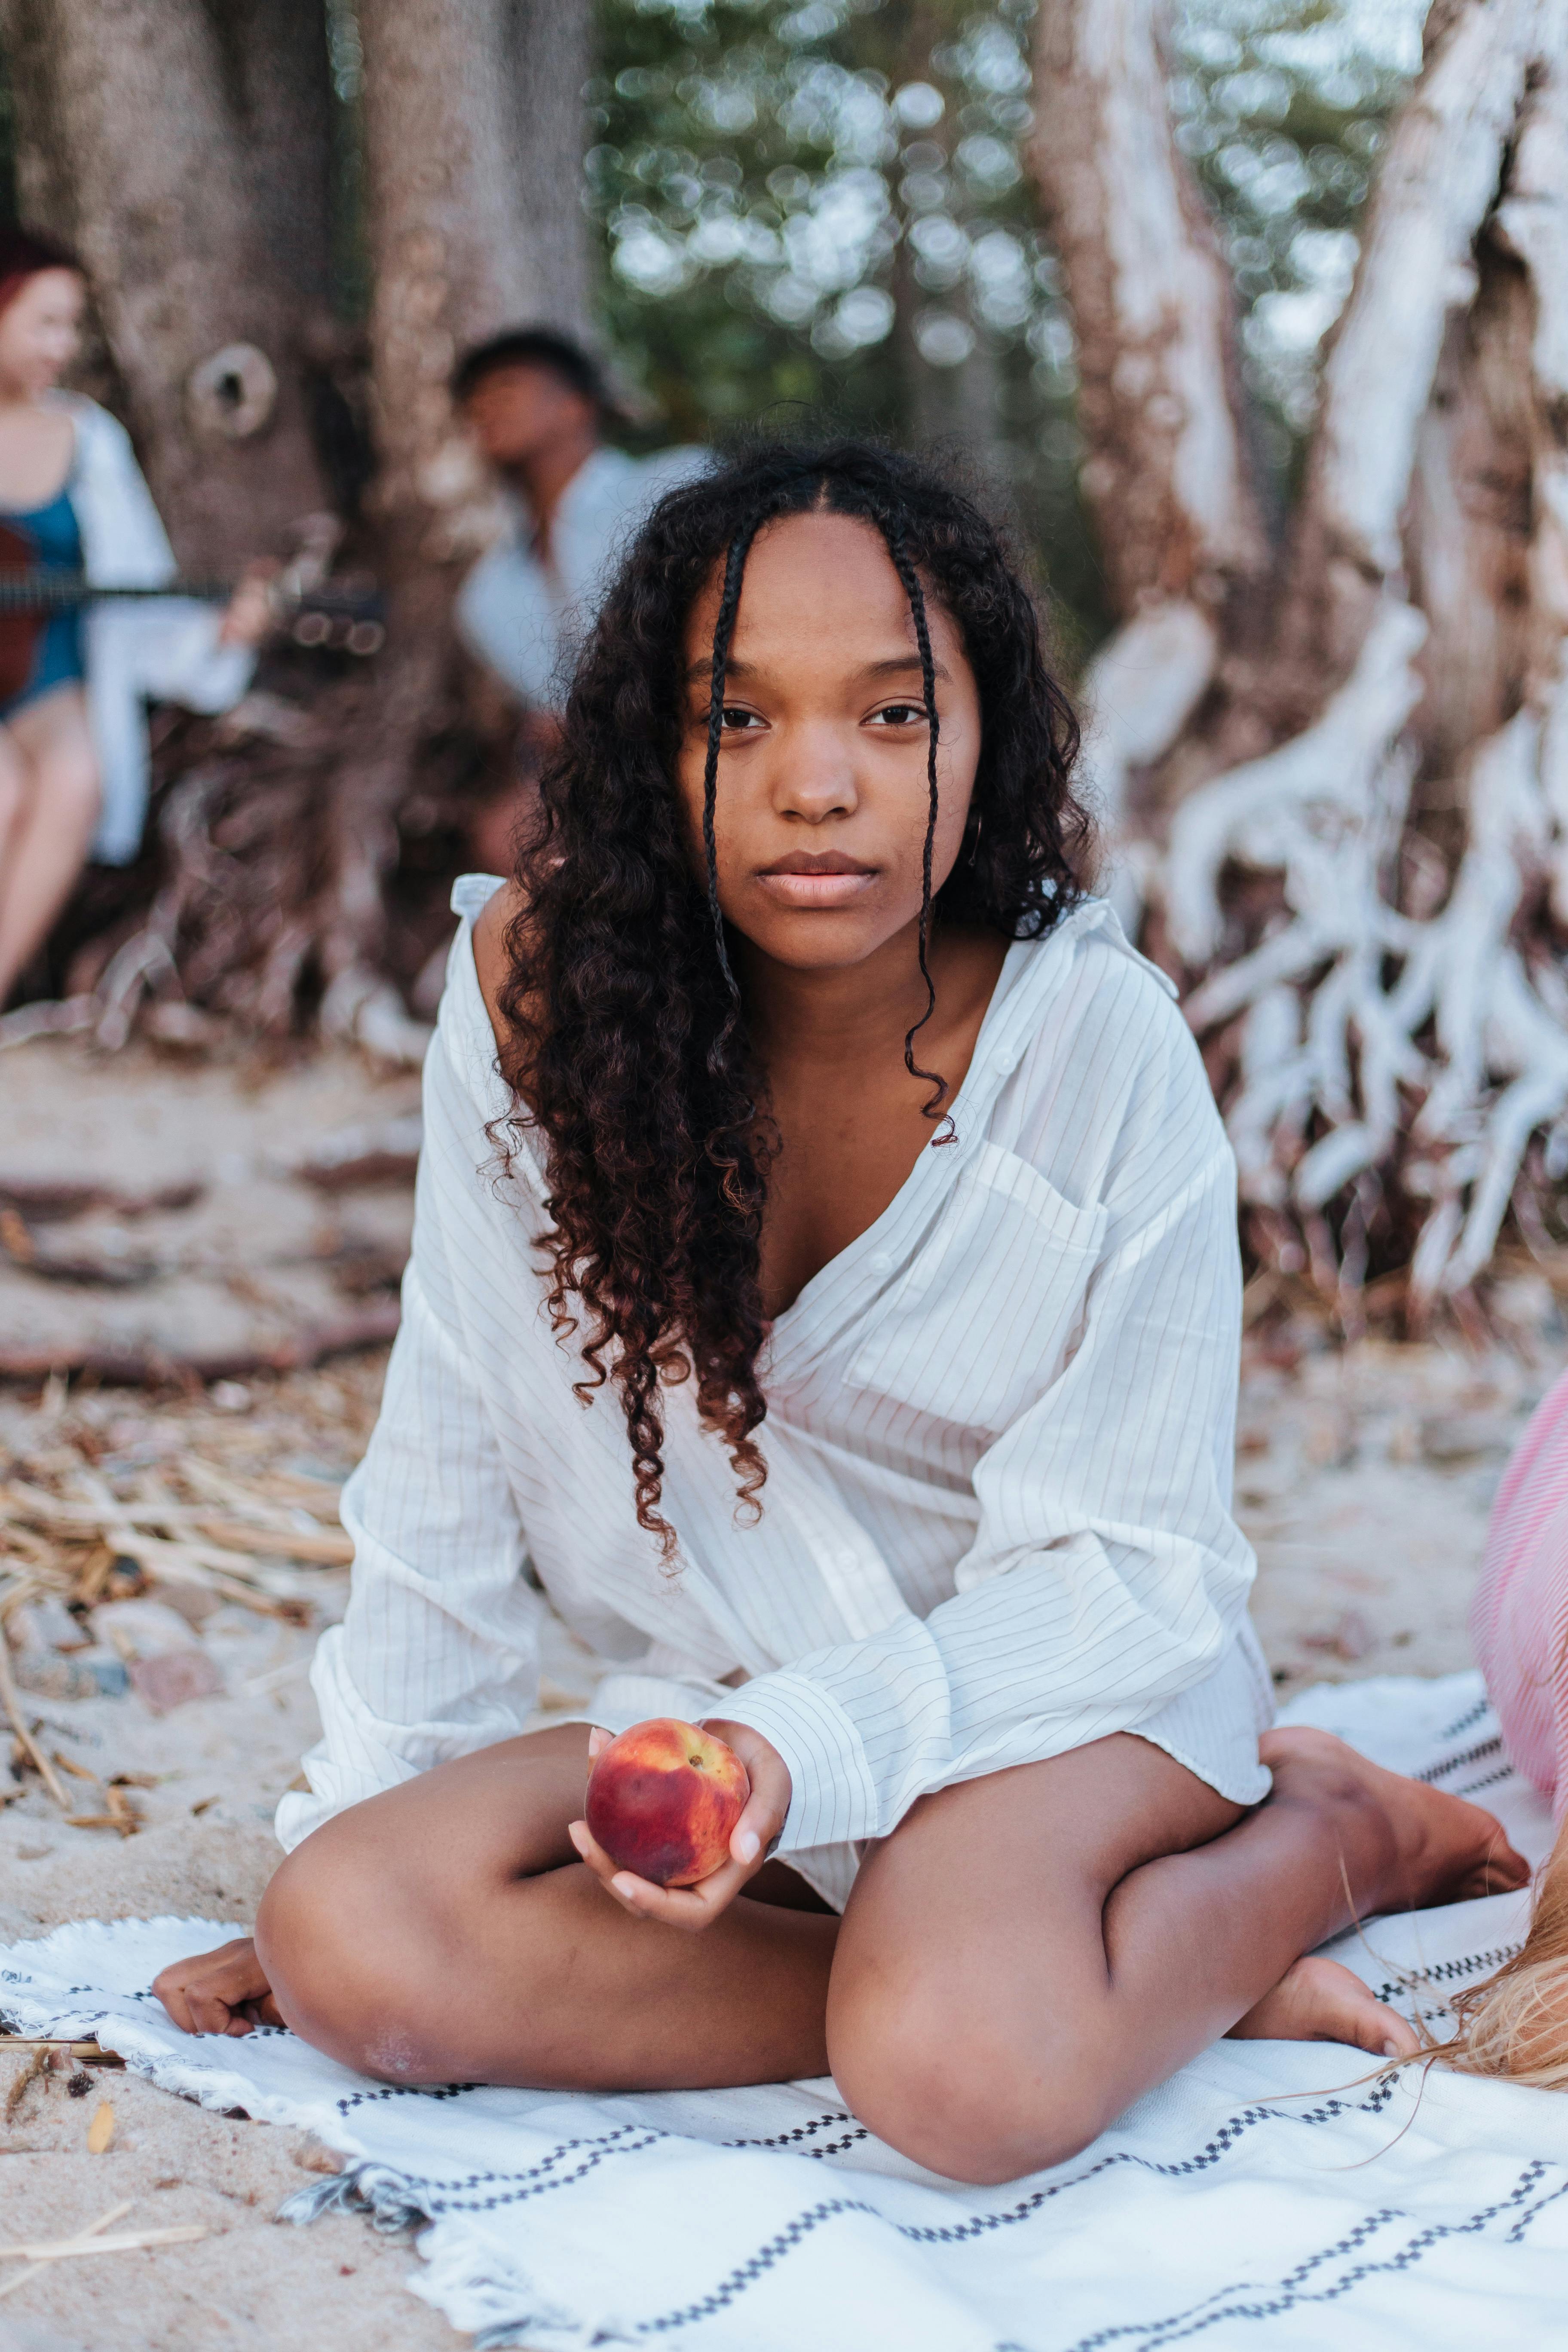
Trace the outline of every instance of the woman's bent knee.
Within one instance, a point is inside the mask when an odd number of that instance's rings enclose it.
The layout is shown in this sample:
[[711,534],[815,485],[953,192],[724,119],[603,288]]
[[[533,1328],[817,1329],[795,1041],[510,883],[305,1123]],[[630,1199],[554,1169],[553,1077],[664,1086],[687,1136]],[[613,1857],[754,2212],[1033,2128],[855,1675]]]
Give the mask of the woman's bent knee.
[[1097,2081],[1091,2049],[1054,2048],[1044,2064],[1039,2049],[1025,2050],[977,2022],[963,2021],[958,2002],[924,2005],[900,2000],[896,2018],[829,2021],[829,2053],[834,2079],[858,2119],[905,2156],[946,2177],[978,2185],[995,2186],[1069,2159],[1097,2137],[1113,2117],[1106,2086]]
[[264,1893],[256,1925],[257,1951],[281,2013],[293,2032],[348,2067],[393,2082],[451,2080],[450,2050],[443,2045],[443,2023],[450,2021],[450,1978],[443,1999],[440,1958],[419,1928],[419,1906],[399,1899],[406,1891],[389,1885],[384,1870],[372,1871],[337,1843],[330,1853],[312,1837],[285,1861]]

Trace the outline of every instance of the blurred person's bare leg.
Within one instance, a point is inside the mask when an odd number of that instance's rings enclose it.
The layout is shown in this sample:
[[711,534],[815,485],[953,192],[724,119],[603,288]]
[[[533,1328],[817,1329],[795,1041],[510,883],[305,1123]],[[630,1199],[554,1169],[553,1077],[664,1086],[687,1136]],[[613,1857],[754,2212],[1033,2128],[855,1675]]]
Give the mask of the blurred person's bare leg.
[[9,870],[16,835],[21,820],[26,798],[27,784],[21,761],[5,725],[0,722],[0,896],[4,896],[5,879]]
[[0,730],[17,785],[17,808],[6,838],[0,877],[0,1004],[5,1004],[19,976],[47,935],[82,868],[97,825],[101,801],[100,773],[81,688],[65,685],[20,709]]

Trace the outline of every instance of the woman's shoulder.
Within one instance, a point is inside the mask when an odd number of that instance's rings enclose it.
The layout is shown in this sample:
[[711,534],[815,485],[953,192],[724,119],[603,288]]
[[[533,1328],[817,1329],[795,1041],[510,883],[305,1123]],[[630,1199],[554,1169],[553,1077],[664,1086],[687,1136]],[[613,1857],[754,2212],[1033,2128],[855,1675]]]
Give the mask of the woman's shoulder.
[[527,899],[517,884],[489,874],[462,876],[453,888],[451,905],[461,919],[449,961],[439,1024],[449,1055],[490,1118],[515,1108],[526,1093],[527,1030],[533,1002],[525,989],[521,1002],[508,984],[515,978],[519,937],[518,918],[526,912]]
[[500,877],[471,874],[460,877],[451,891],[451,907],[459,919],[448,953],[434,1040],[425,1066],[427,1124],[433,1102],[444,1104],[443,1118],[455,1118],[466,1133],[476,1118],[481,1126],[508,1115],[514,1104],[513,1091],[504,1074],[510,1032],[500,1003],[505,976],[505,934],[510,890]]
[[1119,1033],[1124,1045],[1142,1036],[1153,1049],[1191,1048],[1193,1040],[1179,1007],[1174,982],[1130,941],[1112,907],[1101,898],[1087,898],[1069,910],[1049,931],[1016,946],[1018,991],[1027,1005],[1026,1022],[1041,1041],[1065,1046],[1083,1030]]
[[[499,1052],[504,1052],[510,1037],[509,1025],[500,1006],[500,995],[510,966],[506,935],[523,905],[522,894],[517,884],[491,877],[465,877],[454,889],[453,901],[457,912],[470,914],[473,959],[479,993]],[[464,896],[466,886],[474,886],[466,900]]]
[[1170,978],[1132,946],[1106,902],[1089,901],[1071,912],[1054,930],[1020,951],[1026,997],[1015,1112],[1024,1156],[1077,1171],[1062,1186],[1074,1197],[1084,1185],[1101,1198],[1117,1187],[1117,1171],[1137,1171],[1140,1186],[1158,1163],[1175,1183],[1224,1155],[1226,1140],[1203,1061]]
[[83,394],[59,389],[47,395],[48,404],[69,415],[76,428],[79,456],[101,453],[129,457],[133,450],[128,429],[112,413]]

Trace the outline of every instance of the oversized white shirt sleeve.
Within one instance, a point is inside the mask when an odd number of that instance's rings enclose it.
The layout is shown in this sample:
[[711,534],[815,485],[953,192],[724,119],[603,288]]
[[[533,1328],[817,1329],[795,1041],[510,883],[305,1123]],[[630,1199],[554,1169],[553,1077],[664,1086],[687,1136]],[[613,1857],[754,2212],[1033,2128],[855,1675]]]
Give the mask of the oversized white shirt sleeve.
[[[422,1160],[413,1251],[403,1286],[403,1322],[392,1353],[381,1413],[365,1456],[345,1489],[341,1516],[355,1547],[351,1599],[343,1624],[321,1636],[311,1675],[324,1736],[304,1760],[310,1789],[285,1795],[277,1811],[278,1836],[288,1850],[332,1813],[447,1759],[520,1733],[537,1696],[542,1596],[522,1576],[524,1536],[485,1400],[458,1330],[443,1227],[435,1202],[436,1171]],[[428,1057],[426,1094],[453,1082],[441,1037]]]
[[1258,1673],[1235,1639],[1253,1571],[1252,1553],[1230,1516],[1240,1291],[1233,1162],[1196,1054],[1184,1034],[1167,1052],[1131,1120],[1109,1197],[1105,1247],[1089,1281],[1079,1331],[1061,1371],[981,1457],[973,1480],[982,1513],[973,1543],[956,1571],[957,1593],[922,1619],[910,1612],[875,1635],[817,1651],[745,1685],[724,1713],[762,1731],[784,1759],[794,1789],[780,1853],[887,1835],[921,1794],[1134,1728],[1182,1759],[1197,1716],[1212,1758],[1216,1727],[1240,1722],[1221,1786],[1237,1802],[1258,1802],[1270,1783],[1257,1757],[1254,1705],[1205,1684]]

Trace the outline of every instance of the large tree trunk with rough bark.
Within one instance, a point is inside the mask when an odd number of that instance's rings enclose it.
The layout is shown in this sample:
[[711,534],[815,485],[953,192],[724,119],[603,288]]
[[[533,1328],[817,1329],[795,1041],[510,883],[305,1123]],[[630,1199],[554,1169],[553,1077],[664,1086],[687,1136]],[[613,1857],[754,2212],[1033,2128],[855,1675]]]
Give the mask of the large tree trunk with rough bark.
[[1038,177],[1068,273],[1080,340],[1089,483],[1122,622],[1091,672],[1089,757],[1111,818],[1121,906],[1181,980],[1237,1147],[1247,1235],[1264,1265],[1310,1272],[1353,1326],[1368,1270],[1407,1268],[1413,1307],[1469,1291],[1512,1203],[1529,1233],[1568,1159],[1568,13],[1558,0],[1445,0],[1429,17],[1424,69],[1396,120],[1364,226],[1357,279],[1327,360],[1301,501],[1280,547],[1266,550],[1245,480],[1246,415],[1230,354],[1225,282],[1195,187],[1171,136],[1152,0],[1046,0],[1040,15]]
[[[143,896],[76,961],[77,984],[98,986],[100,1035],[122,1037],[143,990],[179,991],[266,1034],[287,1034],[321,995],[323,1024],[392,1057],[416,1057],[425,1038],[395,982],[428,949],[420,926],[388,908],[403,816],[449,828],[458,819],[465,741],[450,687],[450,601],[458,575],[494,524],[494,500],[456,425],[447,384],[460,348],[510,323],[535,320],[583,332],[588,310],[587,229],[580,199],[583,89],[590,59],[591,0],[358,0],[364,148],[363,227],[372,282],[368,388],[377,471],[360,516],[386,600],[386,641],[373,667],[313,695],[308,709],[251,697],[243,740],[225,723],[185,731],[197,755],[160,804],[160,886],[150,911]],[[87,262],[127,410],[186,562],[223,562],[265,549],[324,496],[307,428],[302,378],[335,341],[330,320],[330,130],[322,0],[0,0],[0,22],[16,90],[25,214],[72,238]],[[279,384],[271,413],[240,436],[192,398],[204,359],[236,341],[252,345]]]
[[449,609],[460,560],[472,557],[494,526],[493,499],[457,427],[447,385],[461,348],[511,323],[537,322],[582,332],[587,308],[586,226],[581,204],[581,91],[589,66],[587,0],[361,0],[368,239],[374,287],[370,351],[376,440],[382,467],[374,495],[389,599],[389,636],[375,717],[346,764],[335,797],[331,916],[322,941],[328,1027],[352,1034],[389,1013],[384,983],[378,981],[384,876],[395,853],[395,823],[421,741],[438,709],[450,641]]
[[232,569],[241,557],[287,552],[299,520],[322,506],[325,491],[310,434],[301,356],[327,298],[329,165],[327,58],[321,0],[5,0],[0,20],[16,95],[19,191],[24,218],[63,236],[81,256],[138,444],[181,559],[193,570]]

